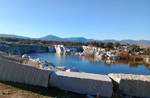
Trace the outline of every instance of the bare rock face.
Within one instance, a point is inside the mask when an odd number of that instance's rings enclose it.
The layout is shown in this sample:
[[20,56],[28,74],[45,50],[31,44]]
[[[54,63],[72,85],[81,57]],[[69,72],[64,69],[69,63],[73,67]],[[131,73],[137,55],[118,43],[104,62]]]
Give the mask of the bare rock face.
[[97,95],[99,95],[103,97],[111,97],[112,94],[113,84],[110,78],[106,75],[93,74],[85,73],[69,72],[57,71],[59,72],[56,72],[52,74],[51,73],[50,80],[50,85],[53,87],[57,87],[62,90],[70,91],[82,94]]
[[141,75],[125,74],[110,74],[108,75],[113,81],[114,85],[114,89],[120,91],[120,92],[129,96],[135,96],[139,97],[150,98],[150,75]]
[[13,43],[9,43],[5,42],[7,43],[0,43],[0,51],[6,52],[6,53],[10,54],[17,55],[21,56],[22,54],[29,53],[35,53],[33,52],[39,53],[48,52],[48,46],[42,46],[34,44],[28,45],[30,44],[23,44]]
[[48,52],[53,53],[57,52],[56,51],[55,47],[53,46],[49,46],[48,48]]

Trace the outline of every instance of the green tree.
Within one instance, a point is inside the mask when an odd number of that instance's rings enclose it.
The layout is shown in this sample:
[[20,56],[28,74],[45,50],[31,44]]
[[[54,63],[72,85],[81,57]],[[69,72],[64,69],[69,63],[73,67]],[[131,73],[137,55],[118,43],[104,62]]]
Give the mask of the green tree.
[[144,50],[143,54],[146,55],[150,55],[150,48],[148,48]]
[[120,45],[120,43],[119,42],[115,42],[114,45],[115,47],[119,47]]
[[107,48],[112,49],[113,47],[113,43],[111,42],[106,42],[108,43],[104,43],[104,47]]
[[131,45],[130,48],[130,50],[134,52],[138,52],[140,49],[138,45]]
[[104,47],[104,43],[102,42],[97,43],[99,44],[99,47],[103,48]]
[[97,42],[95,41],[93,41],[91,42],[90,43],[91,46],[96,46],[97,48]]

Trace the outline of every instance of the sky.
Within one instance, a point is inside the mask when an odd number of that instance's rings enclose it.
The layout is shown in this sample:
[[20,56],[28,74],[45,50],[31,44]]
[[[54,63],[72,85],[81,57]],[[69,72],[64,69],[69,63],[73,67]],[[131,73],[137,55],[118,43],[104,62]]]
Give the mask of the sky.
[[29,37],[37,38],[42,37],[48,35],[53,35],[64,38],[71,37],[82,37],[102,40],[105,39],[113,39],[120,40],[125,39],[142,40],[140,39],[146,40],[150,40],[150,0],[0,0],[0,34],[12,34]]

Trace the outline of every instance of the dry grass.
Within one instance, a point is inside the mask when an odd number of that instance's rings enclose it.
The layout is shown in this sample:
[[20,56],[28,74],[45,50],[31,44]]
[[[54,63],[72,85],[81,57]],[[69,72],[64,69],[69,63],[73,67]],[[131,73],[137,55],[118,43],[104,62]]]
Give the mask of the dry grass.
[[[17,83],[11,82],[6,82],[0,81],[0,98],[86,98],[85,96],[87,95],[78,94],[70,92],[62,91],[56,88],[46,88],[35,86],[24,84]],[[121,98],[120,95],[116,94],[113,94],[111,98]],[[96,97],[95,95],[95,98],[104,98],[102,97]]]
[[143,60],[143,56],[139,55],[140,56],[136,56],[130,55],[129,58],[129,60],[138,61],[139,60]]
[[129,55],[129,53],[124,51],[120,52],[118,52],[115,54],[119,57],[121,58],[119,59],[129,60],[136,61],[143,60],[144,57],[148,57],[145,55],[141,55],[137,56],[133,55]]
[[84,52],[84,56],[89,57],[94,57],[94,52],[92,51],[87,50]]
[[74,93],[63,91],[60,90],[56,88],[46,88],[35,86],[24,84],[17,83],[11,82],[6,82],[0,81],[0,98],[85,98],[85,95],[82,95]]
[[119,57],[121,58],[119,59],[127,59],[125,60],[129,59],[129,53],[125,51],[120,51],[122,52],[118,52],[115,54]]
[[150,45],[139,45],[139,47],[143,49],[150,48]]

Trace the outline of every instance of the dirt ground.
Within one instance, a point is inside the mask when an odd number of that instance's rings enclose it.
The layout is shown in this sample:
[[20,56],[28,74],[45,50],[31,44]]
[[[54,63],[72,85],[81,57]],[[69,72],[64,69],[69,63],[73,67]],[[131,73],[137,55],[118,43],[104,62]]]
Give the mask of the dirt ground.
[[0,82],[0,98],[56,98],[54,97],[42,96],[42,95],[34,93],[30,91],[23,90],[12,86],[10,85],[5,84]]
[[[86,98],[86,95],[79,94],[65,91],[60,90],[56,88],[46,88],[35,86],[24,84],[17,83],[11,82],[6,82],[0,81],[0,98]],[[110,98],[122,98],[118,95],[114,95]],[[100,97],[95,97],[98,98],[102,98]]]
[[0,98],[85,98],[85,95],[82,95],[74,93],[63,91],[60,90],[55,88],[46,88],[35,86],[28,85],[24,84],[9,82],[4,82],[0,81]]

